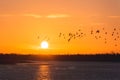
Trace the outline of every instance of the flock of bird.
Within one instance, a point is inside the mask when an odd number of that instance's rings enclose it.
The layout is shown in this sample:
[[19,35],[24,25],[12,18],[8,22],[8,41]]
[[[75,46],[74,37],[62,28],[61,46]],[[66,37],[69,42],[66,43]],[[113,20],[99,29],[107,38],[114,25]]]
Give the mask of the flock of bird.
[[[118,46],[120,44],[118,43],[120,40],[120,32],[119,34],[120,30],[120,27],[119,29],[117,28],[113,28],[112,30],[106,31],[106,29],[104,28],[100,28],[102,29],[93,29],[89,30],[89,32],[84,33],[86,32],[84,32],[80,29],[78,29],[78,30],[74,32],[70,32],[66,34],[61,32],[60,32],[58,36],[60,37],[58,38],[62,38],[66,40],[68,41],[66,42],[70,42],[72,40],[84,38],[84,37],[89,36],[93,37],[93,39],[97,40],[102,39],[104,41],[104,45],[105,44],[109,43],[109,40],[114,41],[114,46]],[[43,36],[42,39],[39,35],[37,38],[38,39],[40,39],[48,41],[51,39],[47,36]]]
[[49,41],[51,39],[47,36],[37,36],[37,40],[38,39],[42,41]]
[[110,37],[111,38],[112,38],[113,41],[115,41],[115,46],[118,46],[117,41],[119,41],[120,39],[120,33],[119,35],[120,29],[114,28],[113,27],[112,32],[106,31],[106,29],[104,28],[100,29],[93,29],[95,30],[91,29],[90,32],[85,33],[81,31],[83,30],[79,29],[75,32],[74,33],[70,32],[66,34],[62,33],[59,33],[59,37],[64,39],[68,41],[69,42],[74,39],[79,39],[88,35],[90,35],[97,40],[98,39],[103,39],[105,44],[107,44]]
[[69,42],[73,39],[81,38],[85,36],[86,34],[81,31],[81,30],[80,28],[77,32],[73,33],[71,33],[71,32],[67,34],[67,37],[64,33],[60,33],[59,36],[60,37],[64,37],[62,38],[67,39],[68,43]]

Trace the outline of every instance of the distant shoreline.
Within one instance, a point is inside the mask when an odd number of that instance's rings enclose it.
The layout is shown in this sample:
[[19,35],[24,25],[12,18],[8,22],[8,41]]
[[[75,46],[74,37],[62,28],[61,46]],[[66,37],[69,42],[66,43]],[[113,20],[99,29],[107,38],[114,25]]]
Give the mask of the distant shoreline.
[[26,55],[12,54],[0,54],[0,65],[3,64],[1,65],[9,64],[24,63],[32,63],[32,61],[72,61],[87,62],[120,62],[120,54],[116,53],[118,54],[102,54],[88,55]]

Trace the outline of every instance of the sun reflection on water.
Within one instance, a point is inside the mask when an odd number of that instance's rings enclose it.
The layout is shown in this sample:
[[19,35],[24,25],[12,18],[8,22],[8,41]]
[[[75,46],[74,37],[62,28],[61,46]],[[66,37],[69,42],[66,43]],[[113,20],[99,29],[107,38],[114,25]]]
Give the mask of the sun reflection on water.
[[50,71],[50,66],[48,65],[40,65],[39,68],[37,75],[38,75],[37,80],[51,80]]

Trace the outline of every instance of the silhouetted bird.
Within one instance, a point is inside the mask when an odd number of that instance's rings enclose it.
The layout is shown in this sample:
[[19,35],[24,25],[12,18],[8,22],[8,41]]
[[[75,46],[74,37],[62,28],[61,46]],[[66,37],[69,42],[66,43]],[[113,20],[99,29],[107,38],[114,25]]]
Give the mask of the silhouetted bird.
[[117,44],[114,45],[117,46]]
[[60,32],[59,37],[61,37],[62,33],[61,34]]
[[107,35],[107,32],[104,33]]
[[64,40],[65,38],[65,34],[63,34]]
[[77,31],[82,31],[80,29]]
[[115,38],[114,40],[116,41],[118,39]]
[[38,35],[37,39],[41,38],[39,37]]
[[111,35],[114,36],[114,34]]
[[116,28],[114,28],[114,31],[116,31]]
[[97,30],[96,33],[100,33],[100,30]]
[[76,32],[76,35],[78,35],[78,32]]
[[101,38],[101,36],[98,37]]
[[108,41],[105,41],[105,45],[107,42]]
[[117,36],[119,34],[117,31]]
[[79,37],[80,37],[80,35],[76,36]]
[[72,38],[71,36],[68,40],[69,43]]
[[69,36],[72,36],[72,33],[69,33]]
[[103,29],[104,31],[104,28]]
[[96,35],[95,37],[97,39],[98,39]]
[[91,30],[91,34],[93,34],[93,30]]
[[82,32],[81,34],[83,34]]
[[114,36],[114,32],[113,31],[112,36]]
[[116,37],[119,38],[119,36]]

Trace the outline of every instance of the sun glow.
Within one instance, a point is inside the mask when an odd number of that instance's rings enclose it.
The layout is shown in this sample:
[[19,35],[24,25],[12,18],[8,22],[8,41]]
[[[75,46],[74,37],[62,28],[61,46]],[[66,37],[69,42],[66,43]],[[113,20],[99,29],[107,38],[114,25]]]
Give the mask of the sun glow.
[[43,49],[47,49],[48,47],[48,42],[47,41],[43,41],[42,43],[41,41],[41,48]]

